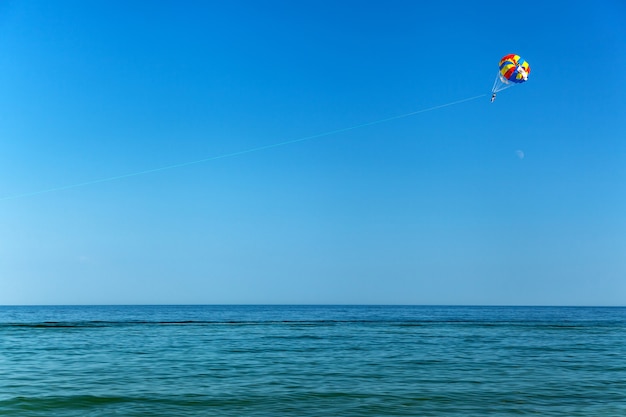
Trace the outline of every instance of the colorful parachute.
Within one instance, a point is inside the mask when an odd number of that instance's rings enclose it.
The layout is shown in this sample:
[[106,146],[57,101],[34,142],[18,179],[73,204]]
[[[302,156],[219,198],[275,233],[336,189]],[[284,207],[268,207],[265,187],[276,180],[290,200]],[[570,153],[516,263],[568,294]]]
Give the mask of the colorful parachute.
[[527,81],[531,69],[527,61],[526,61],[518,55],[514,54],[510,54],[503,57],[500,61],[498,73],[492,89],[492,94],[512,86]]

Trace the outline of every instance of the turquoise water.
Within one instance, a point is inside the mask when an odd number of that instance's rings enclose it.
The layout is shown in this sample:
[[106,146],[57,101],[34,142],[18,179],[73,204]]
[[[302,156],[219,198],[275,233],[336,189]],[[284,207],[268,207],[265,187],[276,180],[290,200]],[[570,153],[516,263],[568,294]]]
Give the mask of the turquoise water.
[[0,416],[476,416],[626,416],[626,308],[321,306],[60,306],[56,307],[0,307]]

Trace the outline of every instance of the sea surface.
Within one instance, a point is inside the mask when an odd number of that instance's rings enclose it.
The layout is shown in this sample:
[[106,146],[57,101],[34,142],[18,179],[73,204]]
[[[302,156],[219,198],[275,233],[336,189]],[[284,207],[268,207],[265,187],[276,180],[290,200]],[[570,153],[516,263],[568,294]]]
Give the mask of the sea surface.
[[0,308],[0,416],[464,416],[626,416],[626,308],[537,307],[373,306],[26,306]]

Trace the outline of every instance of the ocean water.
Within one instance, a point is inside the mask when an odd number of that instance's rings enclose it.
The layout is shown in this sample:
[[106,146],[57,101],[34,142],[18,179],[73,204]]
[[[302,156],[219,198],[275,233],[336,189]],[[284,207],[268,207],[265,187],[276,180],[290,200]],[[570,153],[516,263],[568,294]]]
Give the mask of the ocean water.
[[366,306],[27,306],[0,308],[0,416],[469,416],[626,416],[626,308]]

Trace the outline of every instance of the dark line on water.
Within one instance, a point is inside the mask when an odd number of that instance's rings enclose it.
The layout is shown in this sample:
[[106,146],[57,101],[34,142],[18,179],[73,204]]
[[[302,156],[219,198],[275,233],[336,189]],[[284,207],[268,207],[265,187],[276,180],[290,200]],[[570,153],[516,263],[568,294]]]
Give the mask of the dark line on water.
[[554,323],[543,321],[521,320],[475,320],[447,319],[395,320],[359,320],[355,319],[337,320],[225,320],[221,321],[201,320],[159,321],[115,321],[59,322],[17,323],[0,323],[0,328],[26,328],[59,329],[104,328],[135,326],[222,326],[234,325],[257,326],[294,325],[315,326],[355,324],[370,325],[382,325],[404,327],[416,327],[438,325],[457,325],[483,327],[499,327],[503,326],[520,327],[528,327],[548,329],[579,329],[591,327],[602,327],[613,326],[617,323],[610,321],[587,321],[581,322],[577,321],[558,323]]

